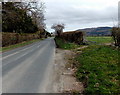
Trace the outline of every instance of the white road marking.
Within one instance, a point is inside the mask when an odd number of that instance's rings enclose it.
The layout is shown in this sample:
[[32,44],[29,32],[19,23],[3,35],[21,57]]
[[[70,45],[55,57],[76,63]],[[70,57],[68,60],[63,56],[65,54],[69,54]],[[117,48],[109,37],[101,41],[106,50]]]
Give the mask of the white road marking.
[[28,49],[34,46],[30,46],[30,47],[20,50],[20,52]]
[[1,58],[4,59],[5,59],[9,57],[18,53],[20,52],[16,52],[14,53],[13,53],[4,57]]
[[36,47],[38,47],[38,48],[42,45],[40,45]]
[[[27,53],[26,53],[14,60],[11,61],[15,61],[21,58],[29,53],[28,51]],[[2,66],[4,66],[8,64],[9,64],[9,62],[6,64],[2,64]]]
[[[17,59],[11,61],[15,61],[21,58],[34,50],[33,48],[32,50],[31,50],[28,52],[18,57]],[[6,64],[2,64],[2,66],[4,66],[8,64],[9,64],[9,62]],[[35,49],[37,49],[36,47]],[[39,44],[39,46],[40,46],[40,45]]]
[[5,59],[16,54],[22,52],[20,51],[24,51],[34,46],[30,46],[30,47],[20,50],[17,52],[11,54],[1,58],[4,59]]

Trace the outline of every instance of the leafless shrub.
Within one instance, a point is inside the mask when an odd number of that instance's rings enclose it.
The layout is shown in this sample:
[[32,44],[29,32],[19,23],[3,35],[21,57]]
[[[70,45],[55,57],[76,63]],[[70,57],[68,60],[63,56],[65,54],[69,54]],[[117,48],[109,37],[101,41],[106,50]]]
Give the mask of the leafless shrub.
[[115,44],[115,46],[119,46],[120,48],[120,28],[118,27],[113,27],[112,30],[112,36],[114,40]]

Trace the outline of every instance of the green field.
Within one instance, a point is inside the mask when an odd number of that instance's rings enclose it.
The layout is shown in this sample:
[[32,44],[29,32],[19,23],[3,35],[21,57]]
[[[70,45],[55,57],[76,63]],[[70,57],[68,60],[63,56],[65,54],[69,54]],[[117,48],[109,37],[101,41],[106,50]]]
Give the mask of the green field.
[[103,44],[104,43],[109,43],[113,42],[113,41],[112,37],[105,36],[97,37],[92,37],[90,36],[89,38],[89,36],[85,38],[89,41],[95,42],[99,44],[99,43]]
[[77,78],[81,81],[86,84],[85,93],[87,94],[96,95],[100,94],[98,95],[118,95],[119,91],[119,87],[118,68],[118,50],[116,50],[110,47],[106,46],[99,46],[95,45],[93,46],[89,46],[88,48],[84,49],[82,54],[78,55],[75,59],[77,63],[78,67],[77,67],[78,69],[76,73]]

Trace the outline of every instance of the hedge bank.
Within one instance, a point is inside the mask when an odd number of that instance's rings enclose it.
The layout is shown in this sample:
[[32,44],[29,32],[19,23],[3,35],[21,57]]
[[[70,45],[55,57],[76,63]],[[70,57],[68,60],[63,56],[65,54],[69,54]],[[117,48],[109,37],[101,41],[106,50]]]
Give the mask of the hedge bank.
[[13,33],[8,33],[2,32],[2,47],[3,47],[7,46],[12,45],[26,41],[29,41],[34,39],[38,39],[41,37],[37,34],[31,34],[23,33],[25,34]]
[[60,38],[61,38],[69,42],[78,44],[80,44],[78,45],[83,44],[83,32],[77,31],[73,31],[69,32],[65,32],[61,34]]

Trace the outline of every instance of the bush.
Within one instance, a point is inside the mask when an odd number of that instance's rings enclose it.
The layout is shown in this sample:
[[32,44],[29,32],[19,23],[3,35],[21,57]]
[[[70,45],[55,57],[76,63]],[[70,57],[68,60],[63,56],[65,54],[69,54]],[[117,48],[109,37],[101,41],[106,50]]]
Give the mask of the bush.
[[115,42],[115,45],[120,47],[120,28],[118,27],[113,27],[112,30],[112,36]]

